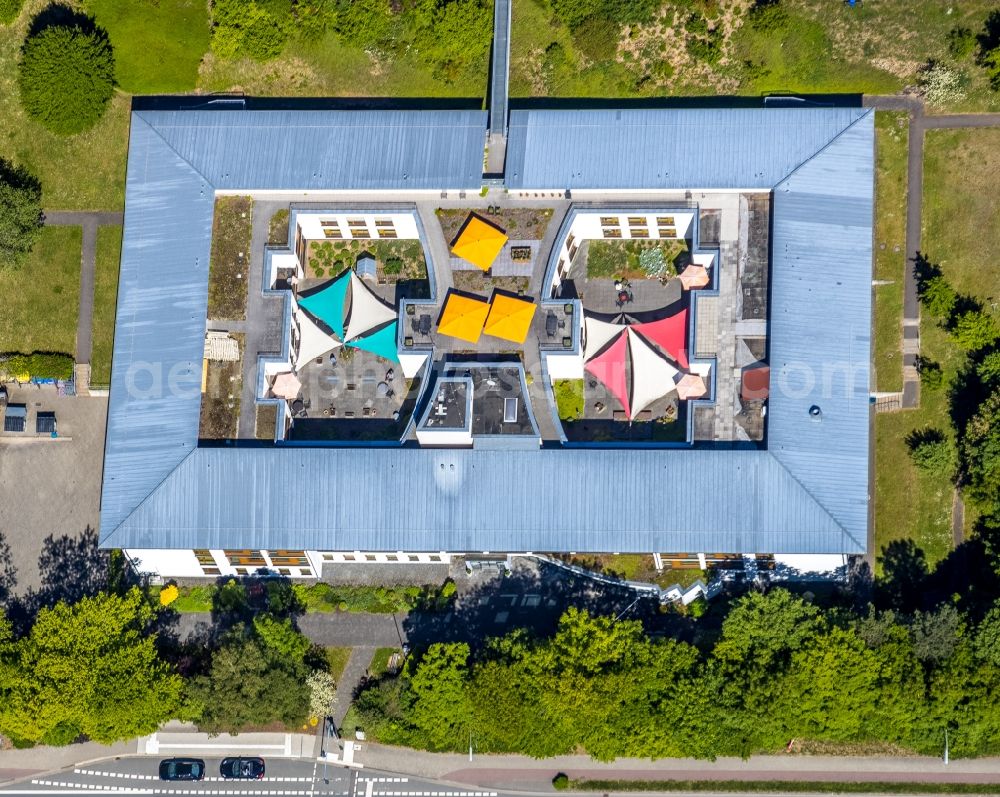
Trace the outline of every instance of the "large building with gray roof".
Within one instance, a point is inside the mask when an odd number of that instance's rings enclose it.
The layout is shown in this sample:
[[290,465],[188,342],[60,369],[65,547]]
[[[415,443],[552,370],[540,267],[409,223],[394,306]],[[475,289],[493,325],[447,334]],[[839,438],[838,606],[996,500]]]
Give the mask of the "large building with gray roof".
[[[490,124],[485,112],[224,109],[134,111],[130,135],[124,232],[101,508],[100,544],[125,550],[139,568],[164,576],[248,574],[262,569],[305,578],[343,561],[438,561],[466,552],[647,552],[710,563],[712,555],[845,555],[865,553],[868,547],[873,153],[873,114],[858,107],[511,111],[503,173],[483,178]],[[249,288],[246,320],[211,319],[208,301],[215,201],[233,195],[253,198],[253,234],[244,269]],[[259,432],[205,439],[207,331],[240,339],[243,375],[238,427]],[[498,294],[534,306],[524,317],[523,337],[457,339],[438,330],[452,295],[493,302]],[[485,272],[449,251],[474,217],[503,234],[500,252]],[[434,445],[434,413],[461,415],[469,440]],[[280,209],[290,219],[287,244],[267,244],[266,222]],[[357,276],[348,257],[360,246],[379,261],[375,276]],[[745,373],[770,372],[764,393],[748,392]],[[473,434],[472,417],[495,433],[512,411],[511,434]],[[636,257],[611,273],[598,269],[614,253]],[[509,372],[517,388],[504,395],[491,379]],[[676,262],[651,266],[650,249],[677,255]],[[261,407],[274,415],[273,431],[260,435]],[[664,336],[669,327],[684,345],[679,354]],[[320,356],[297,358],[307,338]],[[684,376],[704,387],[685,397]],[[427,270],[404,281],[412,261]],[[482,422],[489,400],[499,417]],[[445,406],[453,392],[463,406]]]

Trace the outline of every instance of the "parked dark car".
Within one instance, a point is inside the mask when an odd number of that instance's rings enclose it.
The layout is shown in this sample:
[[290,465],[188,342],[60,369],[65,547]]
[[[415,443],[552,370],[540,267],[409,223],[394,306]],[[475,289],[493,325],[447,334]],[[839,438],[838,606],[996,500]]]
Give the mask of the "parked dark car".
[[204,779],[206,768],[205,763],[202,759],[184,758],[172,758],[161,761],[159,767],[159,776],[162,781],[200,781]]
[[258,757],[228,757],[223,759],[220,766],[220,774],[224,779],[258,780],[263,779],[265,774],[265,763],[263,759]]

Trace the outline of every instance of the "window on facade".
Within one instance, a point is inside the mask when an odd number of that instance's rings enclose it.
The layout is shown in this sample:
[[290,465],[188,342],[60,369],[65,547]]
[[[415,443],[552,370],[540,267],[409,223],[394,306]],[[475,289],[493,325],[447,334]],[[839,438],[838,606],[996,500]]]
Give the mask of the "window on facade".
[[676,228],[666,228],[662,227],[658,229],[658,233],[661,238],[677,238]]
[[376,227],[393,227],[394,223],[392,219],[376,219],[375,222]]
[[252,567],[265,567],[266,563],[261,552],[256,550],[242,549],[244,550],[225,550],[224,554],[231,565],[244,565]]
[[576,253],[578,249],[578,247],[574,246],[569,250],[569,257],[571,261],[574,258]]
[[326,238],[331,239],[342,239],[343,236],[338,226],[337,228],[323,228],[323,231]]
[[386,558],[388,562],[389,561],[394,562],[398,561],[398,558],[396,554],[387,554]]
[[622,233],[620,229],[616,228],[603,228],[602,233],[603,238],[608,239],[617,239],[622,238]]
[[649,234],[648,229],[644,228],[630,228],[630,234],[632,238],[648,238]]
[[675,553],[673,554],[662,554],[661,558],[665,566],[675,569],[700,569],[701,566],[697,554],[691,553]]
[[365,557],[365,561],[372,562],[376,561],[377,559],[376,555],[374,554],[366,554]]
[[442,558],[438,555],[433,555],[433,554],[429,556],[429,560],[432,562],[440,562]]
[[309,566],[309,561],[304,551],[288,550],[268,551],[269,558],[275,567],[288,566],[294,567]]
[[645,217],[639,216],[629,216],[628,219],[628,224],[631,226],[642,225],[646,225],[647,222]]
[[288,568],[278,568],[278,573],[281,575],[286,576],[290,576],[292,571]]
[[211,553],[208,549],[195,549],[194,553],[204,575],[219,575],[220,571]]
[[674,217],[670,216],[657,216],[657,226],[675,226]]
[[408,558],[410,562],[418,562],[419,560],[419,556],[414,554],[410,554],[409,553]]
[[575,241],[575,236],[572,234],[570,234],[567,239],[566,243],[567,249],[572,249]]
[[379,238],[386,239],[397,239],[397,234],[394,229],[377,229],[376,234]]
[[344,556],[344,560],[347,561],[355,561],[355,555],[353,554],[345,554]]
[[602,226],[617,226],[619,223],[619,218],[616,216],[612,217],[601,217],[600,222]]

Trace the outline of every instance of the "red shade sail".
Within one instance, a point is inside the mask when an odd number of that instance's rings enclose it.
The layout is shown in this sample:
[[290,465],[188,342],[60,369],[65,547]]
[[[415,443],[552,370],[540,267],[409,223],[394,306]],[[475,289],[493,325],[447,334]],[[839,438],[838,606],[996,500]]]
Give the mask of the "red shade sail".
[[686,344],[688,312],[686,308],[667,318],[657,321],[633,325],[631,329],[642,334],[645,338],[658,346],[685,370],[689,367]]
[[586,371],[603,383],[608,390],[621,404],[627,416],[631,417],[628,388],[626,374],[626,363],[628,355],[627,336],[623,334],[619,334],[618,338],[602,353],[588,361],[584,366]]

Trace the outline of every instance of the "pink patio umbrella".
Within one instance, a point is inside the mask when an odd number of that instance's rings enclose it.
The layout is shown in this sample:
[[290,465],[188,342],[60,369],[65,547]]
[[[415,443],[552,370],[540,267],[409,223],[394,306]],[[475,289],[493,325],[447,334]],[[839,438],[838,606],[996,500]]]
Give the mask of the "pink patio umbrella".
[[704,287],[708,285],[710,281],[707,270],[704,266],[696,265],[688,265],[679,276],[683,289],[688,290]]
[[677,394],[679,399],[684,400],[701,397],[707,394],[707,387],[702,376],[688,373],[684,375],[676,385]]
[[292,372],[282,372],[277,375],[272,383],[271,390],[274,396],[290,400],[294,399],[299,393],[302,387],[300,380]]

